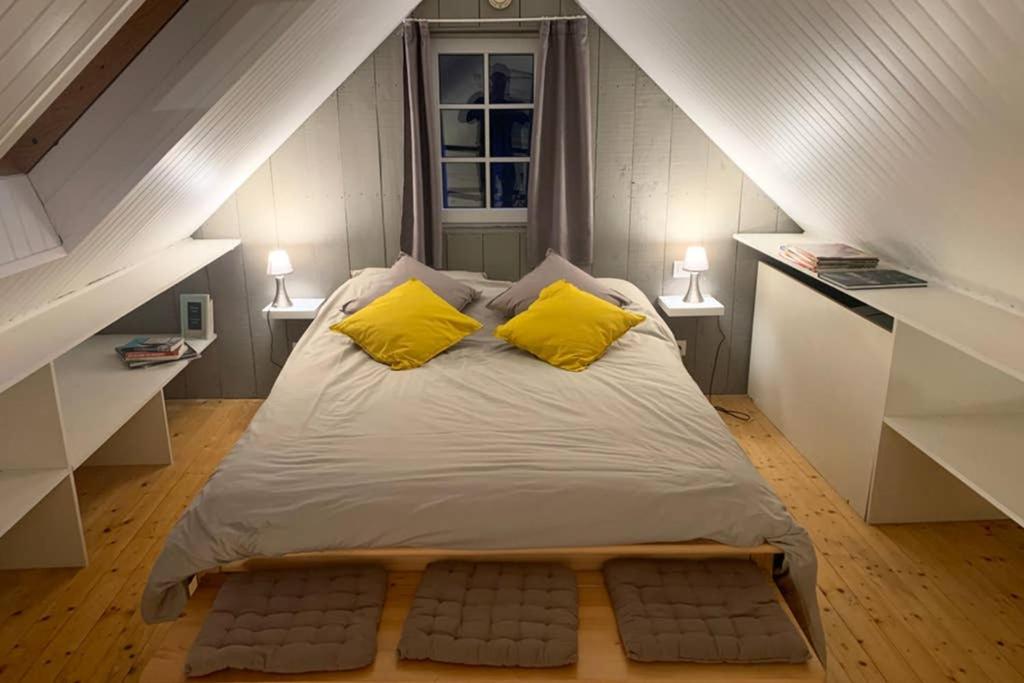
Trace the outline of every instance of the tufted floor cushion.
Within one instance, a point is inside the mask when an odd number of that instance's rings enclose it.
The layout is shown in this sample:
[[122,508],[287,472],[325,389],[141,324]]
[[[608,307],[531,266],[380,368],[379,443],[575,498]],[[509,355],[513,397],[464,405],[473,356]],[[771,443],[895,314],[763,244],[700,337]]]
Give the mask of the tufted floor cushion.
[[776,592],[769,577],[749,560],[643,560],[617,559],[604,564],[603,571],[623,645],[630,659],[645,662],[760,663],[781,662],[799,663],[808,659],[809,654],[804,640],[776,598]]
[[186,675],[201,676],[227,668],[278,673],[349,670],[367,666],[375,660],[377,631],[387,587],[386,571],[378,566],[340,566],[325,568],[232,574],[224,583],[186,661]]
[[404,625],[398,648],[400,658],[408,660],[429,660],[448,663],[505,667],[556,667],[574,663],[577,658],[578,601],[575,572],[559,565],[536,563],[481,563],[442,561],[427,566]]

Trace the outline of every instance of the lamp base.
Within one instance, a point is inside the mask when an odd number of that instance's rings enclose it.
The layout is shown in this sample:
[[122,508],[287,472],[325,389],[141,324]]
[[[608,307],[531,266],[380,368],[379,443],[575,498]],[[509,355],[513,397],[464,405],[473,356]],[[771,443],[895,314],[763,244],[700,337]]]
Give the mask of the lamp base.
[[285,284],[284,276],[275,276],[276,287],[276,291],[274,299],[271,305],[274,308],[289,308],[294,305],[287,292]]
[[689,284],[687,291],[683,298],[684,303],[688,303],[698,304],[704,302],[704,297],[700,289],[700,272],[691,272]]

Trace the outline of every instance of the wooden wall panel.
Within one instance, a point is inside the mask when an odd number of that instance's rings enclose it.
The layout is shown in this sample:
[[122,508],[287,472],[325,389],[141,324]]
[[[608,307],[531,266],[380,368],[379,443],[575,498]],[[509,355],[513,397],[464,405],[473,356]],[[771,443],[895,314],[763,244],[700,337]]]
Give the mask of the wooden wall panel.
[[343,179],[346,191],[346,213],[349,226],[349,259],[352,269],[386,265],[385,238],[383,231],[380,145],[376,103],[376,85],[374,75],[374,56],[359,66],[338,90],[339,117]]
[[[211,354],[197,370],[216,364],[223,396],[265,395],[278,371],[270,359],[270,336],[261,309],[273,296],[273,282],[265,273],[266,252],[279,245],[289,251],[297,272],[287,279],[292,296],[326,296],[348,277],[349,268],[386,265],[396,256],[402,197],[401,70],[399,37],[389,37],[200,230],[202,237],[242,237],[243,245],[207,268],[209,289],[214,298],[219,338],[216,358]],[[792,231],[800,229],[757,188],[603,31],[591,24],[595,109],[595,275],[630,278],[650,296],[684,291],[686,279],[672,279],[672,260],[681,259],[688,245],[705,244],[713,265],[705,280],[706,291],[721,299],[728,309],[722,324],[727,334],[716,373],[715,392],[742,393],[746,388],[756,260],[746,249],[738,251],[730,235],[738,231]],[[522,227],[457,227],[446,232],[445,245],[451,269],[483,271],[495,279],[518,279],[526,268]],[[720,338],[715,319],[671,319],[676,337],[687,341],[687,368],[707,390],[715,352]],[[432,0],[418,7],[417,15],[436,17],[479,16],[481,3]],[[571,3],[555,0],[519,0],[519,16],[579,12]],[[287,339],[294,340],[304,325],[274,325],[274,359],[285,359]],[[184,392],[193,397],[215,389],[214,379],[199,380],[184,372]]]
[[594,176],[595,190],[594,229],[594,256],[593,271],[595,275],[609,277],[626,277],[629,238],[631,185],[632,175],[637,70],[635,65],[602,30],[590,38],[599,40],[601,58],[598,69],[596,146]]
[[672,104],[665,94],[641,71],[636,80],[632,173],[628,238],[628,254],[626,278],[635,284],[649,297],[654,298],[661,293],[665,251],[665,234],[667,219],[672,120]]
[[387,38],[373,55],[378,133],[380,152],[380,172],[382,215],[384,235],[385,264],[391,264],[397,259],[400,249],[400,238],[404,155],[403,100],[403,55],[401,34],[397,32]]

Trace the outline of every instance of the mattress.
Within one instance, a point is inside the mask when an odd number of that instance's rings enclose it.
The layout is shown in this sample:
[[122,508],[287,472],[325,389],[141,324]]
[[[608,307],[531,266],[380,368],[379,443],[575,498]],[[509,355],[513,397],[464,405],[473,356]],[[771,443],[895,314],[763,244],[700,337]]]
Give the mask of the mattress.
[[504,320],[484,304],[508,285],[464,272],[457,276],[483,292],[464,312],[485,324],[482,329],[419,369],[397,372],[373,361],[347,337],[330,331],[344,302],[369,289],[379,269],[366,269],[334,292],[293,351],[270,394],[248,428],[170,532],[143,594],[142,613],[148,623],[178,618],[187,602],[187,582],[195,573],[246,558],[335,549],[425,547],[463,549],[505,549],[677,542],[702,538],[742,547],[770,542],[784,551],[786,577],[795,587],[795,609],[822,658],[825,644],[815,597],[816,563],[812,542],[750,462],[684,368],[672,334],[641,291],[625,280],[602,280],[630,299],[629,309],[645,314],[648,319],[618,340],[599,361],[580,374],[557,369],[493,337],[493,329]]

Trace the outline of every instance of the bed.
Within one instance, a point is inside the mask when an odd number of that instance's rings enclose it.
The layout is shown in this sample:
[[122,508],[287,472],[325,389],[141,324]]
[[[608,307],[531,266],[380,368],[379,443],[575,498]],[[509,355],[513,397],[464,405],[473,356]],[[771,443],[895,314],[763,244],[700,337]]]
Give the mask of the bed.
[[340,304],[367,290],[381,269],[367,269],[335,290],[292,353],[269,396],[246,431],[175,525],[152,571],[143,596],[142,613],[147,622],[172,620],[181,615],[188,599],[188,582],[196,574],[245,559],[348,549],[429,548],[483,551],[658,544],[704,539],[731,546],[773,545],[785,555],[778,574],[793,588],[790,603],[822,659],[826,650],[815,596],[816,562],[812,544],[747,458],[683,367],[671,332],[636,286],[618,279],[601,280],[631,300],[627,308],[646,314],[647,320],[619,339],[602,359],[580,374],[557,369],[493,338],[493,328],[504,320],[484,304],[509,284],[469,273],[454,274],[483,293],[463,311],[485,324],[481,330],[417,370],[395,372],[375,362],[346,337],[327,329],[341,317]]

